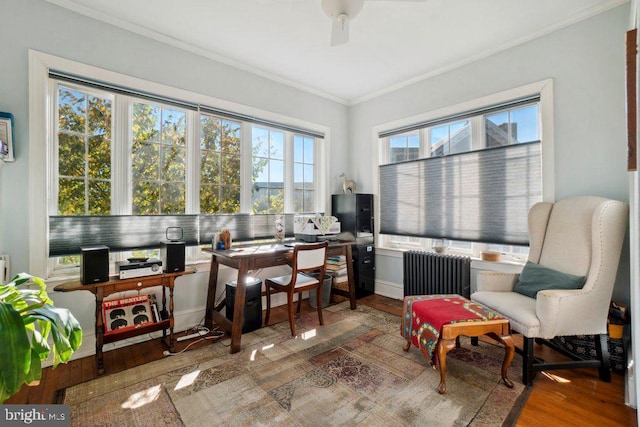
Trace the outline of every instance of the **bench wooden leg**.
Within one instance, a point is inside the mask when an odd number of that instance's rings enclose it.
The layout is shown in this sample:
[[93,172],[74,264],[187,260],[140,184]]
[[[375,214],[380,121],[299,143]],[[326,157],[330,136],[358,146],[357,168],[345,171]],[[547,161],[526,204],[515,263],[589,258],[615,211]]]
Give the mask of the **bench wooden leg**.
[[456,347],[457,339],[449,339],[445,340],[439,339],[437,345],[438,359],[438,363],[440,371],[441,380],[438,389],[439,394],[444,394],[446,391],[446,376],[447,372],[446,363],[446,356],[448,352]]
[[408,352],[408,351],[410,348],[412,343],[411,341],[407,341],[406,345],[403,347],[403,351]]
[[502,369],[502,379],[505,385],[510,388],[513,388],[513,382],[507,378],[508,369],[513,359],[515,351],[515,348],[512,337],[511,335],[500,335],[493,333],[486,334],[505,346],[505,356],[503,360]]

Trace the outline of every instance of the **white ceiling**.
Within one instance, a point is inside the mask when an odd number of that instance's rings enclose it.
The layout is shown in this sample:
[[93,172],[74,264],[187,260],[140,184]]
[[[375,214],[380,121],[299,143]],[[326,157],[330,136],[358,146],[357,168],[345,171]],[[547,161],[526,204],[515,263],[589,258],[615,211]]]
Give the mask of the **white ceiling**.
[[602,12],[629,0],[430,0],[426,1],[366,0],[361,13],[350,23],[350,41],[346,45],[329,47],[331,22],[323,11],[319,0],[46,0],[53,3],[158,40],[346,104],[353,104],[410,83],[494,53]]

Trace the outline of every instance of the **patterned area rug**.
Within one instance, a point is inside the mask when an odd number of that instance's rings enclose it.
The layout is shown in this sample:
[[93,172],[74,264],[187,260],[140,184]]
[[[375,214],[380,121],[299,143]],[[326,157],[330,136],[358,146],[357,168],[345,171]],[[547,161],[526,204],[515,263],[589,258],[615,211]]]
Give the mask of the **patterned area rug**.
[[346,302],[328,307],[324,311],[325,326],[317,327],[317,313],[304,314],[296,321],[300,336],[292,339],[287,321],[243,335],[241,352],[229,355],[228,340],[160,360],[72,387],[66,390],[64,403],[70,405],[73,426],[203,426],[216,425],[249,426],[258,425],[299,426],[355,425],[378,426],[428,425],[432,426],[513,425],[529,393],[521,383],[521,360],[517,355],[508,375],[516,384],[512,390],[501,383],[500,369],[504,351],[501,347],[481,341],[479,347],[472,347],[467,340],[462,339],[462,347],[448,353],[447,394],[438,395],[439,371],[432,369],[417,348],[413,347],[406,353],[402,350],[405,341],[400,334],[401,318],[361,305],[352,311]]

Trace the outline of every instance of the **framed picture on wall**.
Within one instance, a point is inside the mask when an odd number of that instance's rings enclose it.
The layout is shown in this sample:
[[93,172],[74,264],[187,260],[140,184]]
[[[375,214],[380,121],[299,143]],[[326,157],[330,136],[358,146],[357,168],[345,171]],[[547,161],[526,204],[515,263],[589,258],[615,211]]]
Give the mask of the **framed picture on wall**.
[[9,113],[0,112],[0,158],[5,161],[11,161],[15,160],[14,155],[14,122],[13,115]]

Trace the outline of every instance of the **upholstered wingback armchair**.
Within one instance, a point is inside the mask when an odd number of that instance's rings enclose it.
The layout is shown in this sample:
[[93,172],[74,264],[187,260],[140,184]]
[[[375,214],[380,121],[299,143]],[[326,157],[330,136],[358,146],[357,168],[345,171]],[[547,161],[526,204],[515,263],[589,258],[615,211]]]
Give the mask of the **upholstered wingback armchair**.
[[[471,295],[471,299],[501,313],[509,319],[512,330],[523,334],[523,383],[530,386],[537,371],[583,367],[598,367],[601,380],[610,381],[607,338],[607,317],[628,218],[628,206],[622,202],[589,196],[582,196],[565,199],[555,203],[544,202],[535,204],[530,210],[528,220],[530,246],[529,261],[551,270],[584,278],[584,285],[579,289],[552,289],[555,283],[550,283],[533,298],[514,291],[520,275],[494,272],[483,272],[478,275],[477,290]],[[551,344],[547,339],[569,335],[595,335],[598,360],[583,360],[576,358],[566,364],[546,364],[534,358],[534,341]]]

